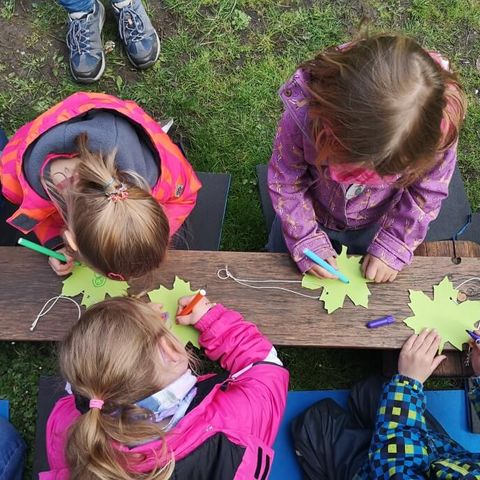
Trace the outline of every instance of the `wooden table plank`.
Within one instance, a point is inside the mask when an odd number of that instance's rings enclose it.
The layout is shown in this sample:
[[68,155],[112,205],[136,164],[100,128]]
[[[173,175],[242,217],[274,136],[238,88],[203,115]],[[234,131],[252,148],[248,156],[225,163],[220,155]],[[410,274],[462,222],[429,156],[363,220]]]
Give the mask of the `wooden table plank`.
[[[404,272],[400,274],[394,283],[381,285],[371,284],[370,308],[355,307],[347,298],[344,307],[328,316],[319,301],[276,290],[256,290],[244,287],[230,280],[217,279],[217,270],[227,265],[234,275],[243,279],[287,279],[300,281],[301,277],[287,254],[228,252],[171,251],[167,259],[155,276],[158,282],[170,288],[175,275],[192,282],[194,289],[205,285],[209,296],[213,301],[220,302],[243,313],[247,319],[256,322],[264,333],[277,345],[391,349],[400,348],[411,331],[400,321],[410,315],[408,289],[424,290],[428,295],[432,295],[432,285],[438,283],[447,273],[455,285],[479,273],[480,269],[480,258],[464,258],[459,265],[454,265],[449,257],[416,257],[412,265]],[[0,339],[39,341],[61,339],[76,319],[76,307],[69,302],[59,302],[49,314],[42,318],[34,332],[29,331],[31,323],[46,301],[61,292],[61,281],[51,270],[44,257],[19,247],[0,247]],[[388,314],[394,315],[398,323],[384,328],[369,330],[364,326],[367,321]],[[296,285],[286,285],[308,295],[316,293]],[[469,290],[475,299],[480,299],[480,291]]]

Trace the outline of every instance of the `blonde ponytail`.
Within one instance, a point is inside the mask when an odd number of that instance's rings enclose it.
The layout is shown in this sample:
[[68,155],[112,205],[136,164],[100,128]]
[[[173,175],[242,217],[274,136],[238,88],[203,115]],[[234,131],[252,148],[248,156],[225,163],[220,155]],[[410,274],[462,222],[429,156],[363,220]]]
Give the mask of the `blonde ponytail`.
[[98,399],[103,401],[102,409],[92,408],[78,418],[68,432],[66,454],[71,480],[168,480],[174,470],[174,461],[165,444],[157,454],[157,467],[147,473],[137,473],[143,469],[138,468],[144,459],[126,449],[119,449],[115,445],[134,446],[163,438],[164,433],[160,425],[152,421],[152,411],[138,407],[134,403],[151,395],[164,386],[159,383],[158,360],[158,338],[165,337],[171,347],[188,357],[186,351],[158,318],[158,314],[148,305],[134,298],[113,298],[94,305],[83,314],[62,343],[59,354],[60,366],[64,378],[69,381],[76,396],[87,400]]
[[164,211],[151,194],[147,182],[135,172],[119,171],[115,164],[115,151],[105,154],[93,152],[88,148],[88,138],[86,134],[81,134],[76,139],[80,161],[75,172],[77,178],[73,187],[66,195],[66,220],[69,228],[73,233],[82,259],[97,270],[113,279],[123,279],[138,278],[157,268],[164,259],[169,241],[169,223]]

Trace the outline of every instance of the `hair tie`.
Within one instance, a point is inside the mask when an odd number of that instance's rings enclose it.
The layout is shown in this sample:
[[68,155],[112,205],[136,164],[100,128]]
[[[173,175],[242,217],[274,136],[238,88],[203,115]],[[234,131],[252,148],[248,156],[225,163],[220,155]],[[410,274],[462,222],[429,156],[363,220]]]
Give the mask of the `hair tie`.
[[112,272],[109,272],[107,275],[108,278],[112,280],[119,281],[125,281],[125,277],[121,274],[116,273]]
[[105,194],[109,202],[110,201],[116,202],[120,200],[124,200],[128,198],[128,193],[127,186],[123,183],[121,183],[119,187],[115,188],[112,192],[107,192],[105,189]]
[[100,399],[94,399],[96,398],[89,400],[89,408],[92,409],[97,409],[101,410],[104,404],[104,401]]
[[111,187],[115,181],[113,177],[105,184],[104,183],[104,188],[105,192],[109,187]]

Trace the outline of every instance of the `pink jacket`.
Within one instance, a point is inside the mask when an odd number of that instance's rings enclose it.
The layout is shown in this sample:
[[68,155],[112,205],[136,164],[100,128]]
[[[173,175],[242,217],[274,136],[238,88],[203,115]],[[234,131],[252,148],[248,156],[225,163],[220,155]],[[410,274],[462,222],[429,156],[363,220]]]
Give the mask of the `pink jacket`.
[[[261,451],[267,461],[262,464],[270,465],[274,453],[272,448],[285,407],[289,376],[288,371],[281,366],[263,361],[272,349],[271,343],[260,333],[255,325],[245,322],[240,314],[217,304],[195,325],[200,333],[200,343],[211,360],[219,361],[221,366],[230,372],[229,378],[222,384],[215,385],[200,404],[189,412],[166,437],[167,445],[177,461],[186,457],[215,434],[222,433],[231,442],[246,449],[233,479],[238,480],[251,480],[255,477]],[[80,414],[75,407],[74,397],[70,395],[58,400],[47,422],[47,454],[51,470],[40,474],[40,480],[68,480],[69,474],[64,454],[67,430]],[[149,472],[158,464],[156,458],[162,450],[162,441],[154,441],[128,450],[142,455],[145,459],[142,463],[130,466],[133,472]],[[262,471],[262,477],[267,479],[268,471]],[[238,376],[233,375],[242,369],[246,370]]]

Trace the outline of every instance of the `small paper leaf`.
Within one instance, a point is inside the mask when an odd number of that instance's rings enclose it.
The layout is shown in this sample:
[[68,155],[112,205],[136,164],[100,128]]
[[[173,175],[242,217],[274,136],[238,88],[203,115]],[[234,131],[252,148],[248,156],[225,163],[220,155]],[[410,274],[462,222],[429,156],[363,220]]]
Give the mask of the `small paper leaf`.
[[329,314],[333,312],[339,308],[343,307],[345,296],[349,297],[355,305],[368,308],[368,298],[370,294],[367,284],[368,280],[363,277],[360,262],[362,257],[356,256],[347,257],[347,248],[343,245],[341,254],[336,258],[337,262],[338,270],[342,273],[349,279],[348,285],[336,279],[322,279],[310,274],[303,275],[302,286],[309,289],[316,289],[323,288],[320,298],[324,303],[325,308]]
[[438,333],[442,340],[440,344],[439,351],[441,353],[446,342],[448,342],[457,349],[462,350],[462,343],[467,343],[470,338],[466,332],[467,329],[471,330],[475,330],[475,324],[480,318],[480,301],[467,301],[457,304],[456,300],[459,292],[453,286],[449,279],[446,276],[438,285],[433,286],[434,296],[433,300],[422,292],[410,290],[410,301],[409,305],[414,315],[404,320],[405,324],[414,330],[418,335],[424,328],[435,329]]
[[117,281],[109,279],[95,272],[85,265],[80,265],[74,267],[69,277],[63,281],[62,295],[70,297],[73,297],[83,293],[81,304],[87,307],[105,299],[106,295],[112,297],[123,296],[127,294],[128,287],[128,283],[123,281]]
[[194,295],[197,292],[191,290],[190,283],[183,280],[176,276],[172,289],[167,289],[166,287],[162,286],[158,289],[149,292],[148,294],[150,301],[164,305],[162,309],[170,315],[167,324],[174,335],[185,345],[190,342],[190,343],[199,349],[199,344],[198,340],[199,334],[197,330],[191,326],[178,325],[175,321],[178,305],[179,297]]

